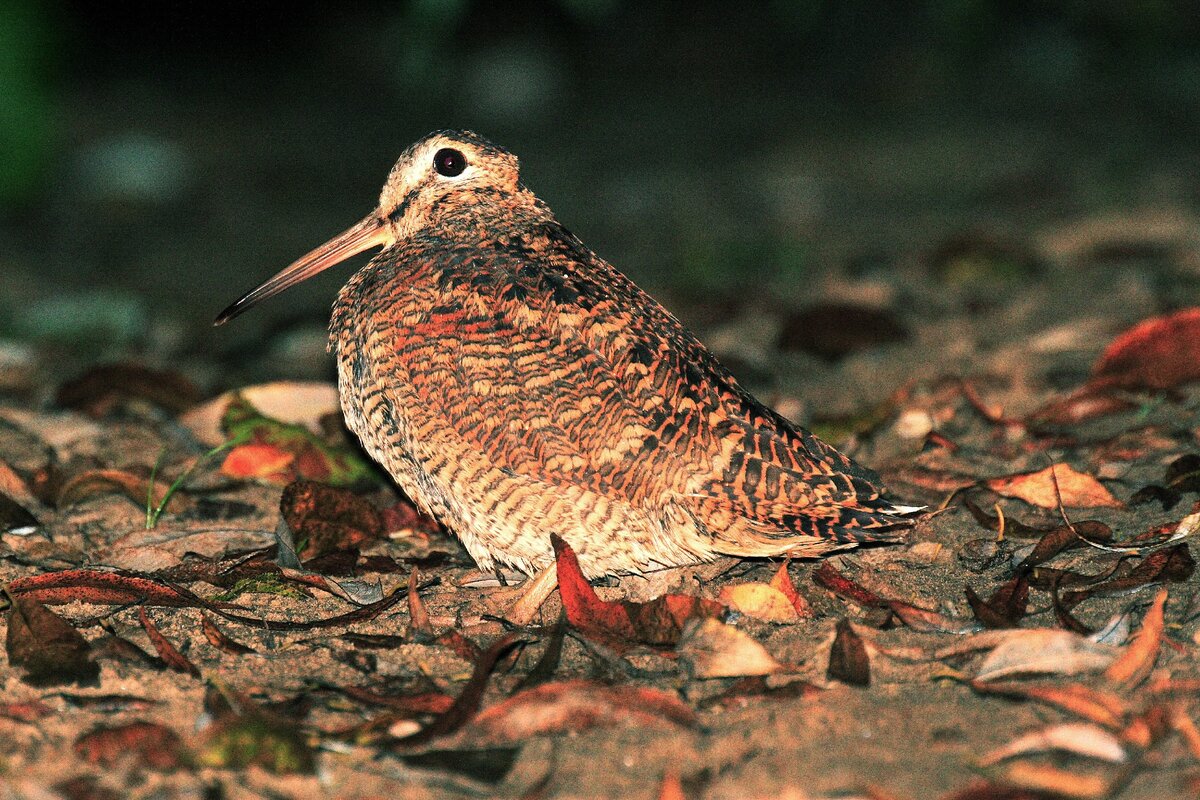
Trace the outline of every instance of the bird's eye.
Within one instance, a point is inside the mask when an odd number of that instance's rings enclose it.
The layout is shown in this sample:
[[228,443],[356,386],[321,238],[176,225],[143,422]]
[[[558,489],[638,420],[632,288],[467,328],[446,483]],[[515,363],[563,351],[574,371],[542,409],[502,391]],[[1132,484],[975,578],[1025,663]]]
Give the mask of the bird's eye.
[[459,175],[465,170],[467,163],[465,156],[458,150],[450,148],[444,148],[437,151],[434,157],[434,168],[441,175],[447,177],[454,177]]

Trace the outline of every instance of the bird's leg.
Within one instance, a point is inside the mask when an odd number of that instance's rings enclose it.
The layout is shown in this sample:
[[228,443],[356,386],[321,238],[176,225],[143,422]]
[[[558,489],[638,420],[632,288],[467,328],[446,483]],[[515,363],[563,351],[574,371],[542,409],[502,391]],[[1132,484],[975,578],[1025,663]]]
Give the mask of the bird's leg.
[[529,625],[544,602],[557,586],[557,567],[552,563],[539,571],[526,582],[523,593],[505,616],[512,623],[521,627]]

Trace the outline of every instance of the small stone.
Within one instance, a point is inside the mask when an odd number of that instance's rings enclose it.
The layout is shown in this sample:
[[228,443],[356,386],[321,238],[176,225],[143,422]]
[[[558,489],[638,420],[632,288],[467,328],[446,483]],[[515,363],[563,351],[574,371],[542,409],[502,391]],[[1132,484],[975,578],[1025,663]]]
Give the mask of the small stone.
[[1002,556],[1000,545],[994,538],[980,537],[968,541],[958,552],[958,558],[964,567],[975,573],[981,573],[995,565]]

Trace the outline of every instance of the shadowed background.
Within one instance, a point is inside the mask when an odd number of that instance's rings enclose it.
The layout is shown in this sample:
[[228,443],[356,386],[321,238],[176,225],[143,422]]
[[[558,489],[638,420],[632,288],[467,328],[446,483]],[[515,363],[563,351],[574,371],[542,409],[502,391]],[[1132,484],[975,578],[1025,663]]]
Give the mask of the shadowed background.
[[[524,178],[590,246],[644,285],[722,349],[721,324],[752,308],[771,314],[817,300],[903,307],[905,277],[935,275],[954,293],[964,270],[1001,273],[966,300],[992,302],[1038,258],[1005,243],[1062,220],[1119,211],[1195,209],[1200,193],[1200,151],[1195,134],[1200,108],[1200,16],[1189,2],[936,2],[776,2],[732,10],[726,4],[573,0],[497,4],[452,0],[326,3],[282,2],[204,4],[6,1],[0,17],[0,338],[83,360],[137,356],[176,364],[215,354],[223,369],[248,376],[330,375],[323,330],[331,301],[354,266],[335,269],[218,331],[207,324],[228,302],[372,208],[385,175],[402,148],[433,128],[469,126],[521,157]],[[740,340],[763,336],[750,322],[728,335]],[[220,385],[236,378],[201,370],[198,377]],[[1163,287],[1165,306],[1188,287]]]

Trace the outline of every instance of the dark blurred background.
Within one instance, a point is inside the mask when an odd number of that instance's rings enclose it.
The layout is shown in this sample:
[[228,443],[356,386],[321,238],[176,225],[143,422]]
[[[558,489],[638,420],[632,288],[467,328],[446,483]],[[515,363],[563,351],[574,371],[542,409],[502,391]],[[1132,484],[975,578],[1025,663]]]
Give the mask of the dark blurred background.
[[1145,208],[1193,209],[1200,205],[1200,7],[1184,0],[1029,0],[928,0],[893,4],[855,0],[743,3],[606,0],[492,3],[453,0],[310,2],[304,0],[202,3],[0,0],[0,340],[89,360],[136,354],[161,363],[215,356],[211,384],[272,375],[329,374],[321,333],[333,296],[351,269],[334,270],[217,331],[207,325],[226,303],[370,210],[393,159],[414,139],[435,128],[469,126],[520,155],[525,179],[587,243],[721,343],[721,325],[747,306],[768,310],[828,299],[922,310],[905,299],[904,281],[940,268],[937,255],[966,237],[1031,242],[1057,222]]

